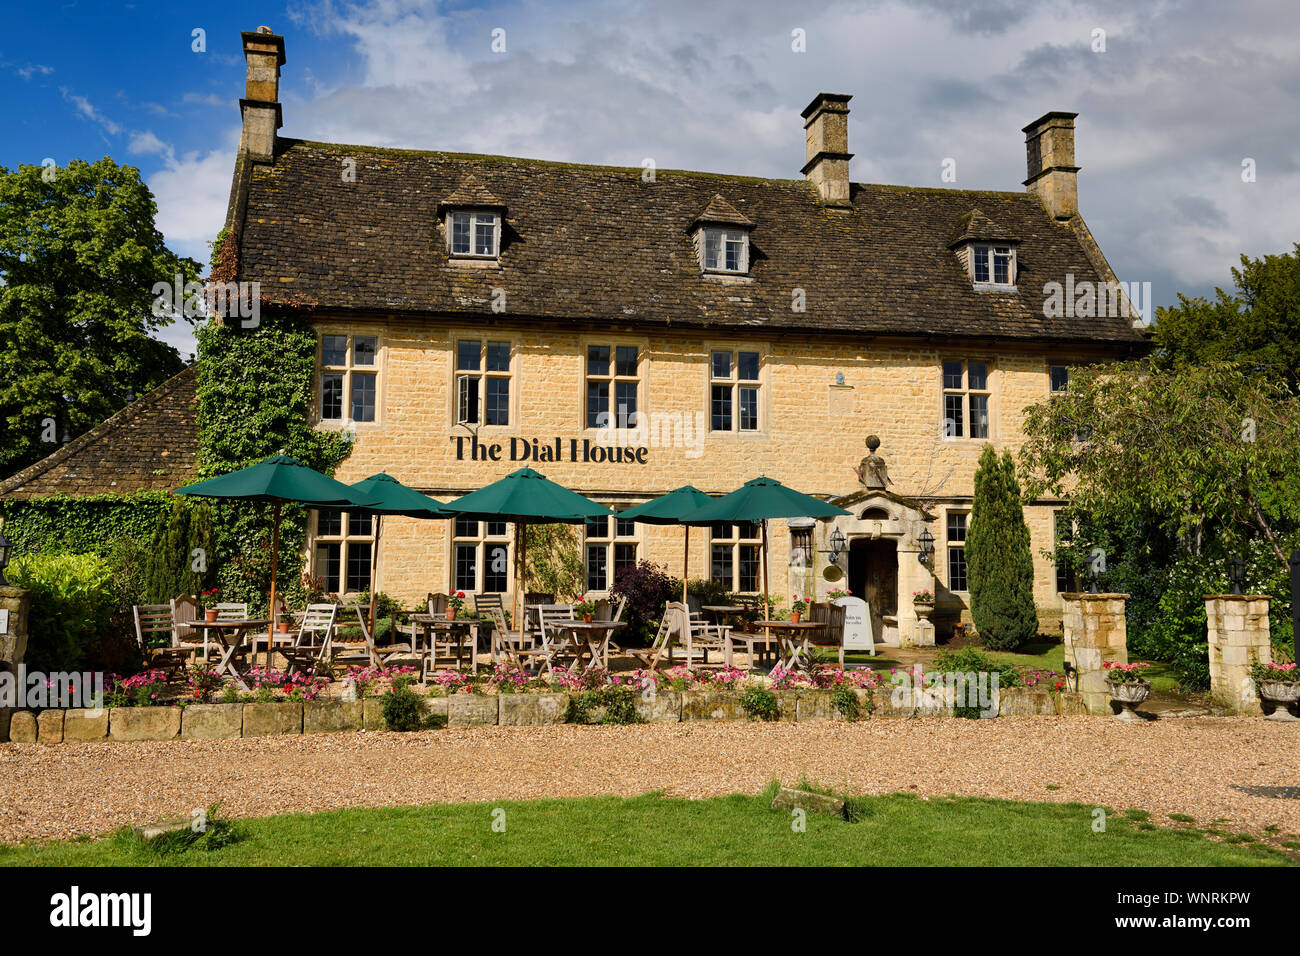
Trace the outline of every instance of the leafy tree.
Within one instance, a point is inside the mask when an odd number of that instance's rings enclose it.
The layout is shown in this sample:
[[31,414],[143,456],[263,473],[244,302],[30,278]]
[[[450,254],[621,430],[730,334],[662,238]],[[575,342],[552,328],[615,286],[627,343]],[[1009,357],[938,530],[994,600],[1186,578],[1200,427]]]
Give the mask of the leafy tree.
[[1300,478],[1293,464],[1300,443],[1300,399],[1283,383],[1235,363],[1176,364],[1156,358],[1074,371],[1068,392],[1028,410],[1021,458],[1028,495],[1069,495],[1070,503],[1063,516],[1074,532],[1055,556],[1080,571],[1097,551],[1104,564],[1100,587],[1129,594],[1128,621],[1130,651],[1174,663],[1187,686],[1203,686],[1209,681],[1203,595],[1230,588],[1229,562],[1238,555],[1245,560],[1245,589],[1271,595],[1271,630],[1278,649],[1290,644],[1288,554],[1300,544]]
[[1216,290],[1215,299],[1179,297],[1179,306],[1158,310],[1154,334],[1157,362],[1166,369],[1185,363],[1237,362],[1295,391],[1300,390],[1300,243],[1292,252],[1255,259],[1241,256],[1241,268],[1233,268],[1234,291]]
[[183,367],[176,350],[149,335],[173,319],[152,314],[154,283],[172,283],[179,272],[187,282],[197,276],[198,264],[169,252],[154,224],[157,206],[137,170],[105,158],[92,164],[78,160],[61,169],[21,165],[14,172],[0,166],[0,476],[13,473],[55,450],[47,439],[80,435]]
[[983,451],[975,478],[972,509],[965,547],[970,589],[972,620],[985,645],[992,649],[1014,651],[1037,634],[1037,618],[1033,595],[1033,565],[1029,531],[1024,519],[1020,488],[1010,452],[1006,450],[1001,459],[989,444]]

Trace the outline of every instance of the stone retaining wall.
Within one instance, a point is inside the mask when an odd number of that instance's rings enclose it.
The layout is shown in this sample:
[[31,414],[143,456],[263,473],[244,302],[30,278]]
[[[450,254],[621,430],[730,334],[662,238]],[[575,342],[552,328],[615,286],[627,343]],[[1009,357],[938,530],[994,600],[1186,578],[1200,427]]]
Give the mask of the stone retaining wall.
[[[379,697],[361,701],[255,702],[229,704],[194,704],[180,707],[106,708],[96,715],[85,710],[14,711],[1,741],[50,744],[107,741],[161,741],[181,739],[222,739],[386,729]],[[458,695],[422,699],[427,715],[445,718],[448,726],[532,726],[565,723],[569,700],[567,693],[544,694]],[[637,698],[637,711],[646,722],[748,719],[737,692],[720,690],[661,691],[654,698]],[[1081,696],[1011,687],[999,693],[999,715],[1053,715],[1086,713]],[[937,700],[917,708],[896,704],[890,686],[870,691],[858,690],[861,719],[921,716],[952,716],[952,708]],[[782,721],[841,720],[832,704],[832,692],[823,690],[776,691]]]

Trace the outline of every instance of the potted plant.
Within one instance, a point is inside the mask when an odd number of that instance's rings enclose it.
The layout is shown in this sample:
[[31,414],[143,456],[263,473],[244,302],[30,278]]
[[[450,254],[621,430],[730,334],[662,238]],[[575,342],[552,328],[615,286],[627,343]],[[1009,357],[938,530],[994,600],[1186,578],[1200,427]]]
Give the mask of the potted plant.
[[792,623],[799,623],[803,612],[807,610],[807,601],[803,600],[797,595],[792,595],[790,617]]
[[464,608],[466,596],[463,591],[458,591],[448,597],[448,606],[446,612],[446,618],[450,621],[455,620],[459,615],[460,611]]
[[218,594],[218,589],[214,587],[201,593],[201,602],[205,606],[204,611],[206,622],[215,622],[218,617],[218,611],[215,605]]
[[913,597],[913,602],[914,610],[918,618],[922,620],[928,620],[933,612],[935,603],[935,597],[932,591],[925,589],[914,592]]
[[1150,682],[1142,677],[1141,669],[1149,667],[1149,663],[1141,662],[1122,664],[1115,662],[1102,662],[1107,675],[1106,679],[1112,699],[1120,703],[1121,708],[1117,715],[1119,719],[1129,721],[1140,720],[1135,711],[1137,706],[1146,700],[1151,688]]
[[575,615],[581,617],[584,623],[591,623],[595,610],[595,603],[584,596],[575,603],[573,607]]
[[1300,700],[1300,671],[1295,663],[1257,662],[1252,664],[1251,675],[1261,698],[1271,703],[1274,709],[1267,719],[1282,721],[1293,721],[1300,719],[1292,715],[1291,710]]

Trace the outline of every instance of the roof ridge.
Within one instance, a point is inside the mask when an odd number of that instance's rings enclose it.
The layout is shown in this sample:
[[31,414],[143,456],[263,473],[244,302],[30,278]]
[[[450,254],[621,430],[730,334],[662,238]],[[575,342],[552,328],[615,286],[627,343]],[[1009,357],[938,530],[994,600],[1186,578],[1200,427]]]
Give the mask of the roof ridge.
[[120,428],[127,423],[152,408],[184,383],[186,376],[197,375],[198,365],[196,361],[125,406],[94,427],[23,470],[0,482],[0,496],[8,495],[70,458],[88,446]]

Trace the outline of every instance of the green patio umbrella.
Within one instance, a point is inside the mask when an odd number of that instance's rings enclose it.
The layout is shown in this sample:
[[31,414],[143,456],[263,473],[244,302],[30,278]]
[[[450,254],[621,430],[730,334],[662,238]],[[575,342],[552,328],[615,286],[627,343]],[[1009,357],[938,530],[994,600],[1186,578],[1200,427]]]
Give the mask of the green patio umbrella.
[[591,517],[607,517],[614,514],[609,508],[551,481],[530,468],[523,468],[493,483],[444,505],[444,511],[476,520],[508,520],[514,524],[516,544],[515,609],[513,620],[518,627],[524,579],[523,571],[526,545],[523,530],[527,524],[580,523]]
[[[279,534],[282,505],[286,503],[333,507],[369,507],[376,504],[376,500],[314,470],[290,456],[279,454],[268,458],[258,464],[175,490],[175,494],[222,499],[273,503],[273,522],[270,601],[271,634],[275,632]],[[272,641],[267,639],[267,663],[269,667]]]
[[684,541],[683,584],[682,601],[686,604],[689,560],[690,525],[684,521],[686,515],[713,503],[715,499],[687,484],[664,495],[619,513],[620,519],[660,525],[681,524],[685,528]]
[[370,589],[369,623],[371,634],[375,634],[375,601],[376,569],[381,532],[382,520],[385,515],[394,515],[419,518],[447,518],[451,516],[438,501],[410,488],[386,473],[381,472],[348,486],[357,494],[374,499],[379,503],[363,509],[375,518],[374,538],[370,566]]
[[776,480],[762,476],[746,483],[739,489],[687,514],[683,520],[694,525],[748,521],[759,522],[762,530],[762,570],[765,613],[770,616],[770,606],[767,601],[768,586],[767,529],[766,520],[773,518],[807,517],[825,518],[851,514],[844,509],[786,487]]

